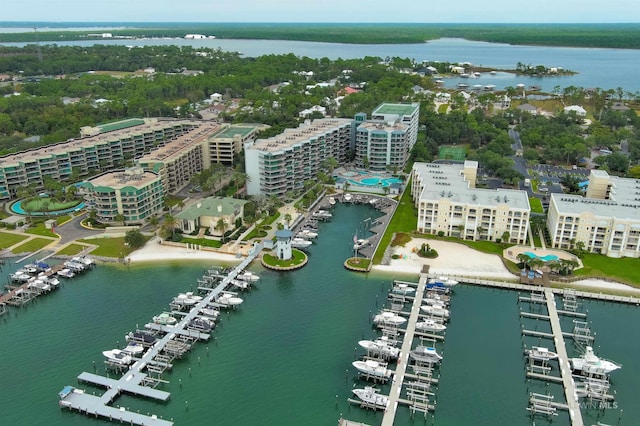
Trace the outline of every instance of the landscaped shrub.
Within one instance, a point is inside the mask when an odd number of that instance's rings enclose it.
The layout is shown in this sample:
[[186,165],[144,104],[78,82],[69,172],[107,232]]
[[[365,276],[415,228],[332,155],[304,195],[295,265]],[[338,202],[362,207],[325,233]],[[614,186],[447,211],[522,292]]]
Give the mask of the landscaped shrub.
[[423,243],[417,253],[420,257],[429,258],[435,258],[439,255],[435,249],[431,249],[430,245],[425,243]]

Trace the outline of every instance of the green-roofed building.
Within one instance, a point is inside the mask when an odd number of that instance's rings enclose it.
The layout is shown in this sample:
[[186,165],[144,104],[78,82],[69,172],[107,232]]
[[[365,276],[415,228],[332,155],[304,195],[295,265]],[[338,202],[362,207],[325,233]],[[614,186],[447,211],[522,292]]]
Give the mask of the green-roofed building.
[[112,223],[121,215],[126,223],[140,223],[161,212],[164,206],[164,200],[161,179],[159,175],[150,171],[145,171],[139,167],[134,167],[123,171],[111,172],[100,175],[79,185],[79,191],[84,197],[88,209],[95,211],[97,220],[101,222]]
[[[237,218],[243,218],[244,212],[244,206],[248,201],[225,197],[209,197],[203,199],[192,205],[175,215],[179,228],[185,233],[191,233],[202,228],[208,228],[210,235],[222,236],[227,231],[234,229]],[[224,229],[220,229],[218,224],[221,219],[225,225]]]
[[225,127],[218,133],[209,138],[207,146],[208,150],[207,154],[212,164],[217,162],[226,165],[232,165],[236,155],[240,153],[243,148],[245,143],[254,140],[257,132],[270,127],[262,124],[232,124]]
[[364,114],[357,114],[355,123],[361,123],[356,130],[355,145],[355,163],[360,167],[381,171],[391,168],[402,170],[417,139],[420,103],[401,104],[383,103],[374,109],[370,120],[364,121]]

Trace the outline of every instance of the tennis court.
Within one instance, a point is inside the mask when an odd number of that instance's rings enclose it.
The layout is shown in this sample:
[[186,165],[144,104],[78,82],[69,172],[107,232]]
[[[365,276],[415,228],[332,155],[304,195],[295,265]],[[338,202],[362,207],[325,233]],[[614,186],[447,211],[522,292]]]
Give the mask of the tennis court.
[[464,161],[466,156],[466,152],[464,147],[452,146],[441,146],[439,150],[439,159],[443,159],[459,161]]

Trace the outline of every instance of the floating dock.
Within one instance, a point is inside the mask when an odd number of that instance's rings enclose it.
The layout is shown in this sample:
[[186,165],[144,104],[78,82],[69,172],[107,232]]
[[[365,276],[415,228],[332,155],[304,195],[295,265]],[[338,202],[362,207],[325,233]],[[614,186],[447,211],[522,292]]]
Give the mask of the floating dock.
[[[60,398],[59,405],[93,417],[106,419],[134,425],[172,425],[173,422],[161,419],[154,415],[145,415],[128,411],[124,407],[116,408],[111,405],[117,397],[124,393],[148,398],[163,402],[169,401],[170,393],[145,386],[145,384],[156,384],[164,381],[150,376],[142,370],[152,371],[159,364],[158,359],[164,359],[163,353],[169,348],[170,354],[176,351],[180,354],[187,352],[190,347],[190,341],[209,338],[209,334],[192,331],[186,329],[187,324],[193,319],[201,315],[200,310],[212,304],[217,296],[226,290],[234,278],[252,262],[262,249],[261,243],[251,250],[249,256],[233,269],[200,301],[174,326],[163,326],[147,324],[147,328],[155,329],[167,333],[160,339],[129,367],[127,372],[119,379],[112,379],[86,372],[81,373],[78,377],[79,382],[87,382],[107,388],[106,392],[102,396],[90,395],[79,389],[69,386],[59,393]],[[179,346],[172,349],[172,345]]]

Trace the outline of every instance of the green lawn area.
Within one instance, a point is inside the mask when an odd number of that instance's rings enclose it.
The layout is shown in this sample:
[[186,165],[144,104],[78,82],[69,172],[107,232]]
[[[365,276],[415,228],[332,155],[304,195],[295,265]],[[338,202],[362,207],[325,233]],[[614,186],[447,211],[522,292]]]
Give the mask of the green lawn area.
[[380,264],[386,248],[391,242],[394,233],[399,232],[413,232],[417,227],[417,211],[413,204],[411,197],[411,182],[409,182],[401,198],[394,214],[388,226],[372,259],[373,264]]
[[270,265],[281,267],[287,267],[295,265],[302,263],[307,256],[300,250],[292,249],[292,258],[288,260],[280,260],[275,256],[269,253],[264,253],[263,258],[265,262]]
[[464,161],[466,157],[466,151],[465,147],[461,146],[441,146],[439,150],[439,155],[438,155],[440,159],[447,159],[451,160]]
[[78,240],[79,242],[99,246],[91,252],[91,255],[115,258],[125,257],[133,251],[132,249],[125,245],[124,237],[116,237],[112,238],[99,238],[87,240]]
[[166,205],[170,207],[174,207],[184,200],[184,197],[171,196],[167,196],[165,199],[165,201]]
[[66,202],[60,202],[48,197],[35,197],[33,198],[22,202],[21,206],[24,211],[29,212],[33,212],[54,211],[63,210],[74,207],[81,203],[81,200],[74,200]]
[[61,250],[56,253],[57,255],[72,256],[79,254],[81,252],[86,249],[86,246],[85,246],[78,244],[69,244],[68,246]]
[[640,268],[638,268],[638,259],[634,258],[612,258],[597,254],[587,253],[581,259],[585,267],[573,271],[573,275],[580,276],[608,277],[635,287],[640,287]]
[[276,212],[275,214],[264,219],[262,223],[258,225],[242,240],[247,241],[253,238],[263,238],[267,236],[266,232],[263,230],[272,229],[270,225],[274,223],[280,216],[280,212]]
[[194,244],[202,246],[215,248],[219,248],[223,245],[220,241],[207,239],[203,238],[193,238],[183,237],[180,242],[185,243]]
[[355,268],[367,269],[371,263],[371,259],[365,258],[351,258],[347,260],[347,264]]
[[58,236],[50,230],[45,227],[44,223],[41,222],[36,224],[25,231],[26,233],[34,235],[37,235],[56,238]]
[[34,238],[30,240],[12,250],[13,253],[17,254],[30,252],[34,252],[43,248],[52,242],[52,240],[43,238]]
[[0,232],[0,249],[5,249],[26,239],[28,236],[10,233],[4,232]]
[[529,200],[532,214],[533,213],[544,213],[544,211],[541,200],[535,197],[530,197]]

